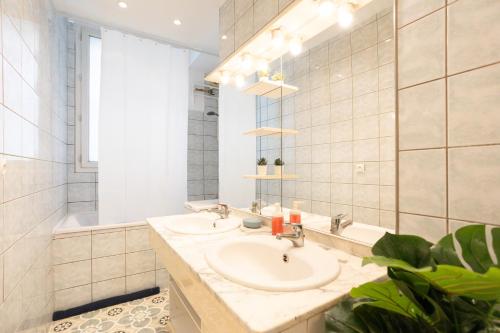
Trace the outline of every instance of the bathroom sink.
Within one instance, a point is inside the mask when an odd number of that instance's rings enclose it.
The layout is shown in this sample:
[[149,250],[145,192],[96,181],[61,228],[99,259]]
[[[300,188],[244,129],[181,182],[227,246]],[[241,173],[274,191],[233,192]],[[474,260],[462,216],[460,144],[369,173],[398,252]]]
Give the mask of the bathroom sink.
[[[376,243],[387,232],[394,233],[394,230],[387,229],[382,227],[365,224],[354,222],[354,223],[342,229],[337,235],[350,239],[364,243],[372,245]],[[307,226],[311,229],[315,229],[326,233],[330,233],[330,221],[323,221],[316,223],[312,223]]]
[[294,247],[290,241],[285,239],[279,240],[272,236],[260,235],[243,237],[222,242],[206,253],[205,257],[211,268],[229,280],[245,286],[257,289],[272,291],[296,291],[317,288],[334,280],[341,270],[336,256],[329,250],[306,241],[305,247]]
[[238,228],[241,224],[241,219],[230,217],[226,219],[221,219],[217,214],[207,213],[195,213],[193,214],[179,215],[167,217],[164,227],[175,233],[197,235],[204,235],[221,233],[230,231]]

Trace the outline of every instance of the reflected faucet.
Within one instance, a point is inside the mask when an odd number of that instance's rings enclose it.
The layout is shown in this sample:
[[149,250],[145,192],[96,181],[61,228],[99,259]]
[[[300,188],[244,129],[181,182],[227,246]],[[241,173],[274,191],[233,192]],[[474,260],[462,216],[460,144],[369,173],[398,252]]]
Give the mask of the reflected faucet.
[[292,242],[294,247],[303,247],[304,245],[304,240],[305,236],[303,232],[303,229],[302,224],[295,224],[285,223],[284,226],[287,227],[291,227],[293,232],[292,233],[282,234],[280,233],[276,234],[276,239],[280,240],[283,238],[288,239]]
[[229,215],[230,211],[228,205],[219,203],[216,208],[214,208],[206,209],[207,212],[210,212],[218,214],[220,217],[220,219],[227,219]]
[[353,223],[353,221],[349,219],[344,219],[348,216],[345,214],[339,214],[331,218],[331,223],[330,232],[333,234],[340,234],[342,230]]

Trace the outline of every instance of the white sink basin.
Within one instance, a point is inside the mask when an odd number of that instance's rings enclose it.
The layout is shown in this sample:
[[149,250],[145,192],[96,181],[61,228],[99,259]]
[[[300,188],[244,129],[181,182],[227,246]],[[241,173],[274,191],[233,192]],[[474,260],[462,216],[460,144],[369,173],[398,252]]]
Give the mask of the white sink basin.
[[296,249],[288,239],[278,240],[271,236],[265,236],[248,236],[222,242],[206,253],[206,259],[211,268],[226,278],[234,282],[253,288],[271,291],[294,291],[310,289],[322,286],[334,280],[339,273],[340,269],[337,259],[333,252],[306,241],[305,246]]
[[[382,227],[365,224],[355,222],[348,226],[343,229],[338,233],[336,235],[340,236],[371,245],[375,244],[386,232],[394,233],[394,230],[387,229]],[[330,229],[331,225],[329,220],[319,221],[314,221],[306,226],[311,229],[315,229],[326,233],[330,233]]]
[[220,219],[218,214],[193,213],[195,214],[177,215],[166,218],[165,223],[165,228],[175,233],[197,235],[204,235],[221,233],[230,231],[238,228],[241,224],[241,219],[230,217],[226,219]]

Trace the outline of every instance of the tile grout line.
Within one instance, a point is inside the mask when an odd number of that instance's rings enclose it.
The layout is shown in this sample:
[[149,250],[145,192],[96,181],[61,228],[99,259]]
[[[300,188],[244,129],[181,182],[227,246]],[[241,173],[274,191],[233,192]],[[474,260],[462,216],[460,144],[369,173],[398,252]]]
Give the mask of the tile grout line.
[[448,19],[448,5],[446,2],[444,10],[444,30],[445,46],[444,44],[445,52],[444,56],[445,74],[445,135],[445,171],[446,183],[445,187],[446,209],[445,207],[446,213],[445,228],[447,235],[450,229],[449,220],[449,118],[448,83]]

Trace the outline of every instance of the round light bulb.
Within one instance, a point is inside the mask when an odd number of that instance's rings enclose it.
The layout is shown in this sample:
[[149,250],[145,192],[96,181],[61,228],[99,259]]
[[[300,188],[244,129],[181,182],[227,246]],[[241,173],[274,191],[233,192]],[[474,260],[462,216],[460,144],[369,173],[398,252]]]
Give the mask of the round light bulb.
[[222,36],[221,37],[222,40],[227,40],[227,35],[224,35]]
[[267,71],[269,69],[269,65],[267,61],[264,59],[259,59],[257,62],[256,66],[258,71]]
[[230,74],[227,72],[225,71],[221,73],[220,78],[220,83],[223,85],[227,85],[229,83],[230,79]]
[[244,54],[241,60],[241,65],[242,69],[246,71],[251,69],[253,64],[253,57],[249,54]]
[[119,1],[118,4],[119,7],[123,9],[125,9],[129,6],[128,5],[125,1]]
[[292,55],[295,56],[299,55],[302,51],[303,49],[303,45],[301,39],[297,37],[295,37],[291,39],[289,43],[289,50]]
[[180,26],[182,23],[179,19],[176,19],[173,21],[174,25]]
[[277,48],[281,47],[284,43],[284,34],[282,30],[280,29],[276,29],[272,30],[272,40],[273,46]]
[[324,0],[320,2],[318,9],[320,16],[326,17],[331,15],[335,9],[335,7],[334,3],[330,0]]
[[347,4],[345,4],[340,7],[337,14],[337,18],[338,22],[341,27],[346,28],[350,26],[353,20],[352,7],[351,5]]
[[240,88],[244,86],[245,82],[244,76],[241,74],[239,74],[235,76],[234,80],[237,87]]

